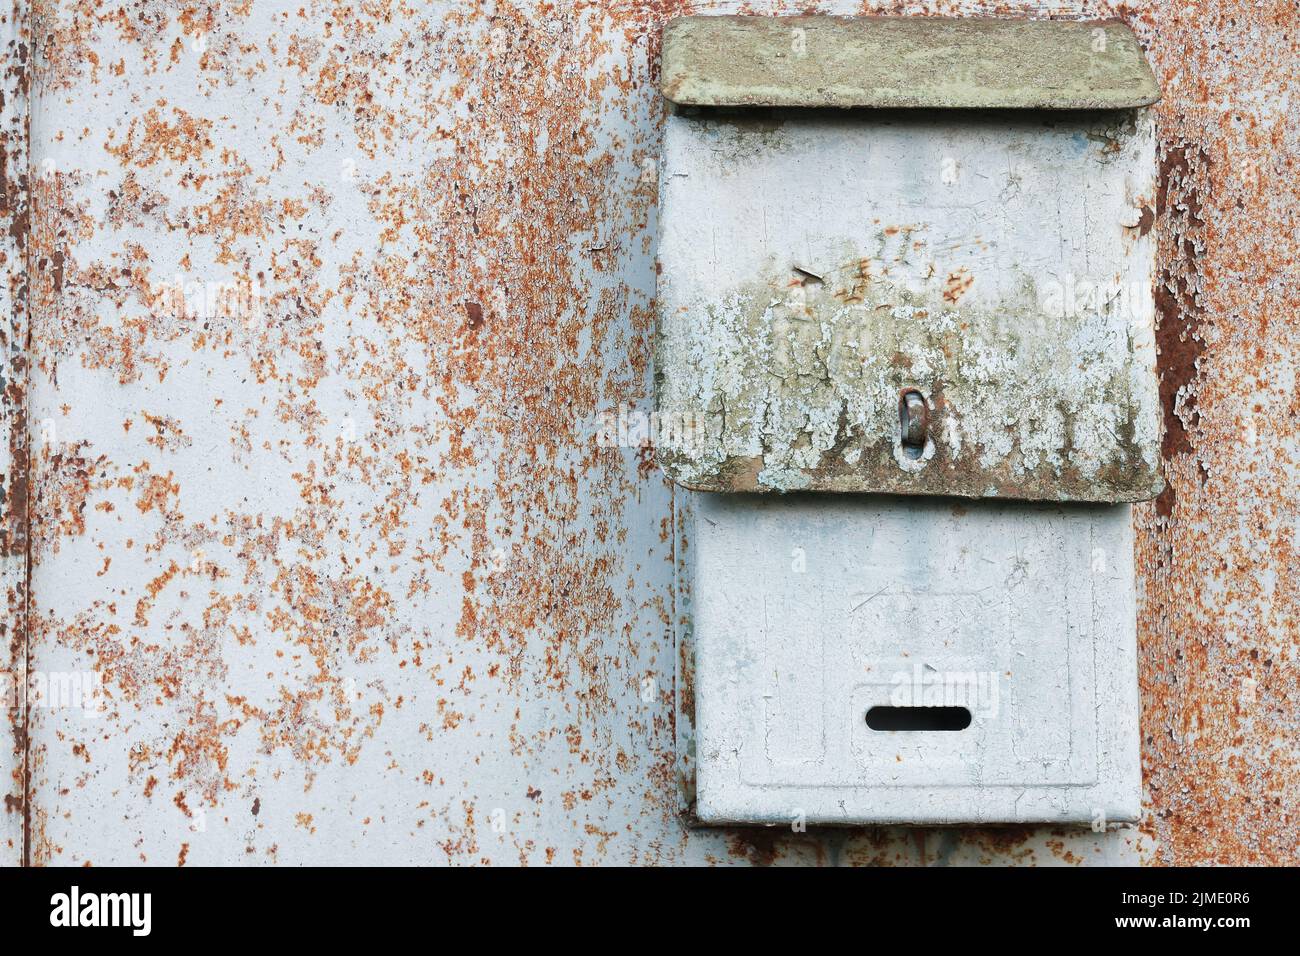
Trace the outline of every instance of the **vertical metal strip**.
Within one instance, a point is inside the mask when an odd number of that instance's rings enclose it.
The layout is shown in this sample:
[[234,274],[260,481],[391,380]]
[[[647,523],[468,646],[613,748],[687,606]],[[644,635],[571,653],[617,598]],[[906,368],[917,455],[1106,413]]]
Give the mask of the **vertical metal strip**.
[[695,717],[694,682],[695,662],[691,607],[692,583],[689,573],[688,550],[694,546],[692,493],[672,485],[670,502],[674,532],[673,565],[672,614],[675,657],[675,709],[674,738],[679,812],[689,821],[693,817],[695,796]]
[[0,42],[3,46],[3,75],[0,84],[0,265],[3,269],[0,294],[0,425],[6,441],[0,468],[0,584],[6,601],[0,635],[3,704],[9,726],[0,749],[0,773],[4,790],[4,812],[0,819],[0,865],[11,866],[27,862],[28,809],[26,795],[28,627],[29,529],[27,394],[29,327],[28,302],[29,172],[29,103],[31,50],[28,0],[13,0],[0,10]]

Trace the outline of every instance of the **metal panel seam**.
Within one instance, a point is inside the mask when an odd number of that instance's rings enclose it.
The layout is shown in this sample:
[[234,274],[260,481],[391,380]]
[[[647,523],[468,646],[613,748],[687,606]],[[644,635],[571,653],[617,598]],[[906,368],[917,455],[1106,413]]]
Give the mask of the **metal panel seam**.
[[30,11],[28,0],[13,0],[3,18],[4,69],[0,100],[0,260],[5,270],[0,292],[5,318],[0,334],[5,354],[0,369],[3,392],[0,415],[6,434],[0,493],[3,497],[3,516],[0,522],[0,577],[4,581],[5,611],[3,630],[6,640],[3,687],[9,726],[4,824],[0,829],[4,850],[3,863],[27,865],[30,823],[27,780],[29,655],[28,608],[30,557],[30,487],[27,418],[27,379],[30,324],[28,320],[30,139],[29,89]]

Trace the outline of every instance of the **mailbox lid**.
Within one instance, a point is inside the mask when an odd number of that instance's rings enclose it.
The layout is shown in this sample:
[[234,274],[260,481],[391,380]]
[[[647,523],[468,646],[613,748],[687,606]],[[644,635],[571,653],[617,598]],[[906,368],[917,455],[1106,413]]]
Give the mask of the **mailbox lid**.
[[[669,118],[661,167],[657,366],[658,460],[673,480],[696,490],[880,492],[1115,502],[1149,499],[1160,493],[1160,413],[1155,369],[1152,218],[1156,169],[1153,121],[1144,110],[1092,113],[794,110],[680,113]],[[928,438],[920,457],[909,458],[900,441],[899,396],[919,389],[929,406]]]
[[683,106],[741,106],[1107,109],[1143,107],[1159,100],[1159,87],[1131,28],[1119,21],[1039,21],[983,18],[794,16],[691,16],[674,19],[665,26],[660,88],[667,99]]

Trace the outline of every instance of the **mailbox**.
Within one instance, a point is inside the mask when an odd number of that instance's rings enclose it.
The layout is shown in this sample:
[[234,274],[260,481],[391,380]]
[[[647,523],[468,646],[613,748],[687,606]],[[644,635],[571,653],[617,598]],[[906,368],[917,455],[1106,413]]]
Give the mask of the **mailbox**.
[[671,105],[662,152],[656,365],[657,458],[687,503],[680,553],[687,555],[689,609],[681,641],[694,662],[693,740],[694,812],[702,823],[845,823],[1121,822],[1136,819],[1140,807],[1131,504],[1159,494],[1160,413],[1155,372],[1152,223],[1155,192],[1154,78],[1132,33],[1121,23],[842,17],[682,17],[665,28],[660,85]]

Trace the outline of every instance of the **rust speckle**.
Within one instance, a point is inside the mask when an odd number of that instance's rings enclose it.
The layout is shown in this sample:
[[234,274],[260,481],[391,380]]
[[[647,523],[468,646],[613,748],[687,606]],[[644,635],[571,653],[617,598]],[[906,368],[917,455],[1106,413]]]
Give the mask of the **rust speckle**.
[[943,300],[953,305],[957,304],[974,283],[974,277],[964,267],[946,276],[943,294]]

